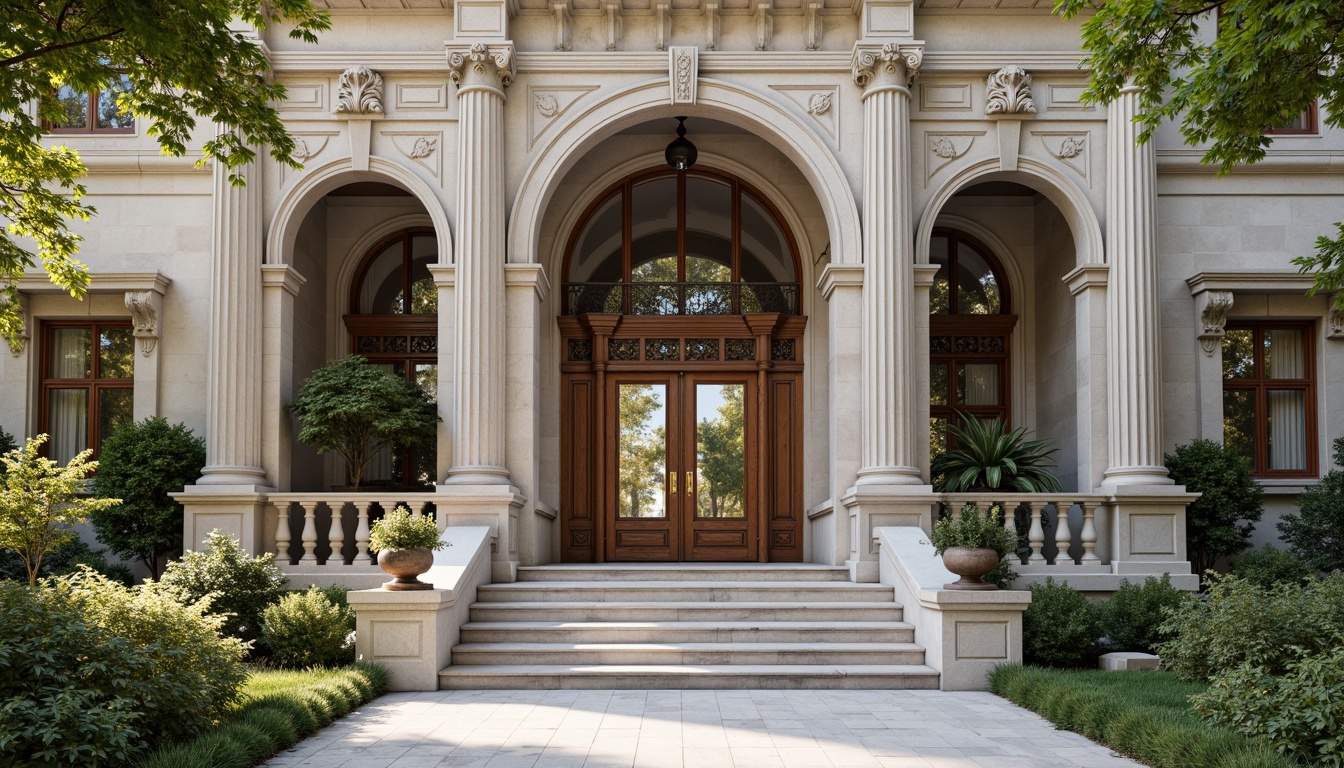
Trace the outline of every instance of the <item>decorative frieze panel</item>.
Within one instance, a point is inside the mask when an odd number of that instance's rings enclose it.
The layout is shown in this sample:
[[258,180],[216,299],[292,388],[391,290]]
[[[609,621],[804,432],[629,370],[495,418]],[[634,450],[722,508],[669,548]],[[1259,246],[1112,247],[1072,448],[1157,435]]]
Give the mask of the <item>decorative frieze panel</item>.
[[1031,87],[1032,77],[1017,65],[1010,65],[999,70],[987,77],[988,93],[985,114],[989,116],[1023,116],[1034,115],[1036,110],[1032,97]]
[[568,353],[567,357],[568,361],[585,362],[592,360],[592,348],[591,341],[587,339],[568,339]]
[[696,100],[698,75],[698,48],[689,46],[673,46],[669,52],[669,76],[671,105],[695,104]]
[[380,335],[358,336],[356,340],[356,348],[360,354],[437,354],[437,336],[433,335]]
[[968,111],[972,110],[971,84],[967,83],[923,82],[919,88],[919,108],[921,112],[936,111]]
[[383,80],[379,74],[364,66],[354,66],[344,71],[339,78],[337,99],[334,111],[337,115],[383,115]]
[[285,82],[286,94],[285,99],[280,106],[280,110],[326,111],[329,82]]
[[755,347],[756,343],[754,339],[727,339],[725,342],[725,359],[731,361],[745,361],[754,360],[756,356],[756,351]]
[[441,82],[436,83],[415,82],[411,83],[396,83],[395,88],[395,107],[400,110],[442,110],[448,107],[446,84]]

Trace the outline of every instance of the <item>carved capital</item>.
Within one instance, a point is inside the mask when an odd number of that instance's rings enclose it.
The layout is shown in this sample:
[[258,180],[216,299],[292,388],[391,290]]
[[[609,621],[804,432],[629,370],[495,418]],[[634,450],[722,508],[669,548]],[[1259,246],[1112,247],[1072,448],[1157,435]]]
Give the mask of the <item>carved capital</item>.
[[905,88],[911,84],[922,62],[923,52],[923,45],[887,43],[881,46],[871,46],[855,45],[851,63],[854,82],[859,86],[864,88],[893,85]]
[[1225,335],[1225,327],[1228,314],[1234,303],[1233,293],[1229,291],[1209,291],[1204,294],[1205,303],[1200,313],[1201,325],[1201,332],[1198,337],[1205,352],[1206,356],[1211,356]]
[[489,45],[477,42],[467,47],[449,48],[448,58],[450,79],[461,89],[472,86],[482,86],[502,90],[510,85],[515,74],[515,61],[513,44],[509,43]]
[[383,80],[379,74],[363,66],[354,66],[344,71],[339,80],[337,101],[334,112],[339,115],[383,115]]
[[1331,339],[1344,339],[1344,308],[1335,303],[1333,296],[1327,316],[1327,337]]
[[987,80],[988,88],[988,96],[985,115],[1027,115],[1036,113],[1031,91],[1032,76],[1018,66],[1010,65],[990,75]]
[[125,305],[132,315],[133,331],[133,336],[137,339],[142,355],[147,357],[152,353],[157,341],[157,294],[151,291],[127,291],[124,296]]
[[30,319],[26,296],[19,294],[13,286],[9,286],[5,289],[0,291],[0,314],[8,314],[12,311],[16,314],[18,323],[13,334],[5,338],[13,357],[18,358],[23,354],[30,339],[29,327]]

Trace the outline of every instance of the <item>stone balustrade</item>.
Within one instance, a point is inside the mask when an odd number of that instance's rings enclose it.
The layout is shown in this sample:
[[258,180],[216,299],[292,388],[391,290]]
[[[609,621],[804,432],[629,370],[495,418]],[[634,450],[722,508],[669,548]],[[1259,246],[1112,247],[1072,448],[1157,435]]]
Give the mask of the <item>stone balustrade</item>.
[[939,503],[954,512],[970,502],[982,510],[997,504],[1005,510],[1005,528],[1016,532],[1026,528],[1029,551],[1015,569],[1019,571],[1065,572],[1070,571],[1096,572],[1109,564],[1110,542],[1106,540],[1108,527],[1097,517],[1106,515],[1107,496],[1095,494],[1044,494],[983,492],[938,494]]

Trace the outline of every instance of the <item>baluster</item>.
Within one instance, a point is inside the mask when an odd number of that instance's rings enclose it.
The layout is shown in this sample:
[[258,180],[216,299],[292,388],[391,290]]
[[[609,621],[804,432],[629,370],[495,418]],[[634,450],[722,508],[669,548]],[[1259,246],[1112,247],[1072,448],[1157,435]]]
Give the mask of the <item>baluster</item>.
[[356,548],[356,554],[355,563],[362,565],[367,565],[371,562],[368,551],[370,535],[369,516],[374,503],[371,501],[365,504],[355,503],[358,515],[358,522],[355,534]]
[[316,564],[317,560],[315,553],[317,538],[315,519],[315,513],[318,502],[314,501],[298,501],[304,512],[304,527],[302,533],[302,542],[304,553],[300,559],[300,564]]
[[1044,562],[1043,550],[1044,534],[1042,523],[1043,504],[1038,507],[1036,503],[1028,500],[1027,504],[1029,513],[1031,517],[1031,522],[1028,536],[1031,552],[1028,557],[1027,565],[1032,565]]
[[423,517],[423,509],[426,503],[422,502],[415,503],[407,502],[407,506],[410,507],[411,513],[413,517],[418,518]]
[[275,531],[276,551],[277,560],[282,564],[288,565],[293,563],[289,554],[289,547],[291,535],[289,522],[290,502],[286,501],[276,505],[277,517],[277,522]]
[[1056,522],[1055,543],[1057,550],[1054,564],[1058,566],[1067,563],[1072,564],[1073,560],[1069,553],[1072,542],[1072,536],[1069,521],[1069,514],[1072,504],[1066,501],[1055,501],[1056,513]]
[[331,512],[331,520],[329,530],[329,540],[331,548],[331,553],[327,560],[327,565],[345,565],[345,560],[343,551],[344,537],[344,532],[342,516],[344,504],[340,502],[326,504]]
[[1081,533],[1081,540],[1084,552],[1081,560],[1082,564],[1099,563],[1099,558],[1095,553],[1097,542],[1097,532],[1094,522],[1094,518],[1096,506],[1080,500],[1079,505],[1083,515],[1083,525]]

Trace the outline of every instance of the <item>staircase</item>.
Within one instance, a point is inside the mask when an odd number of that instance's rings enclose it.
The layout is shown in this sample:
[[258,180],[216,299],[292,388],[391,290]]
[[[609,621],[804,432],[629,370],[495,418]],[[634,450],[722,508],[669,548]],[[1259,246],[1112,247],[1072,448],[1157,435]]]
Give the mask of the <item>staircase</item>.
[[815,565],[743,564],[602,564],[520,567],[518,583],[483,585],[452,654],[452,665],[439,672],[440,689],[471,689],[910,688],[937,689],[939,672],[925,665],[924,649],[913,643],[913,628],[904,622],[890,586],[849,583],[846,569]]

